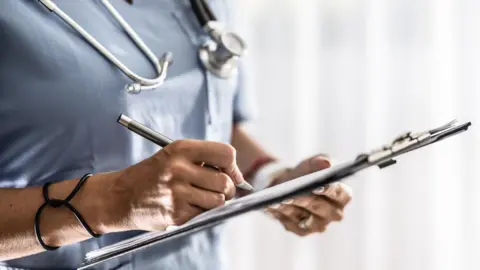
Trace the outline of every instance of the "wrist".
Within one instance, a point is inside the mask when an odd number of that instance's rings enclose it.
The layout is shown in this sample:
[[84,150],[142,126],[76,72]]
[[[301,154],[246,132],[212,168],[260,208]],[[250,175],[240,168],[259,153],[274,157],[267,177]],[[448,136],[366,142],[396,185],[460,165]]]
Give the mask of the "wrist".
[[[86,181],[82,188],[72,200],[71,203],[82,215],[87,223],[96,234],[104,234],[123,230],[124,229],[117,225],[119,224],[117,216],[119,207],[117,202],[110,192],[110,187],[118,176],[116,172],[110,173],[101,173],[93,175]],[[80,225],[80,231],[87,233],[85,229]],[[74,180],[75,184],[78,182]]]
[[275,180],[279,178],[290,170],[290,166],[285,163],[275,160],[274,160],[260,167],[251,178],[251,182],[256,190],[261,190],[269,187],[275,185]]
[[[89,205],[91,209],[90,214],[95,225],[91,227],[96,227],[101,234],[131,230],[131,227],[128,222],[125,222],[128,211],[129,200],[123,196],[119,196],[118,187],[118,180],[122,178],[123,173],[121,171],[117,172],[112,172],[96,174],[91,177],[91,185],[85,187],[90,194],[88,200],[92,200]],[[126,194],[131,192],[122,192]]]
[[81,197],[85,213],[81,212],[84,215],[87,222],[89,224],[93,231],[99,234],[106,234],[114,231],[111,225],[114,224],[109,207],[110,202],[105,188],[104,187],[107,182],[109,182],[113,175],[109,173],[93,174],[84,186],[82,193],[77,195],[83,195]]
[[[83,218],[85,222],[95,234],[102,234],[108,232],[103,221],[104,212],[102,211],[104,203],[98,191],[98,180],[104,180],[96,176],[90,176],[84,183],[75,195],[69,202],[73,208],[77,210]],[[81,239],[91,236],[71,211],[65,207],[56,208],[46,207],[42,215],[50,218],[51,222],[46,223],[42,225],[42,233],[44,239],[48,239],[49,245],[58,246],[63,245],[63,241],[67,241],[70,235],[76,235]],[[70,195],[78,183],[78,180],[69,180],[50,185],[48,189],[49,197],[51,199],[64,200]],[[57,229],[62,227],[62,231]]]

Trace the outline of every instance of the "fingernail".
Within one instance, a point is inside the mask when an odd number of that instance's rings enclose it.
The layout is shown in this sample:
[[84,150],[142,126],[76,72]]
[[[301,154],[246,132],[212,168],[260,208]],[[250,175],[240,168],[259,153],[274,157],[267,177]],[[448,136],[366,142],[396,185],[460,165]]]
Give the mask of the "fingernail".
[[240,182],[246,182],[246,179],[245,181],[244,177],[242,173],[239,173],[237,176],[237,180]]
[[312,191],[312,193],[318,195],[322,195],[325,190],[325,188],[323,187],[319,187],[321,188],[318,188]]
[[314,158],[313,162],[315,162],[314,166],[319,169],[325,169],[330,167],[331,165],[329,160],[325,157],[324,157],[318,156],[320,157]]
[[325,168],[325,169],[330,167],[331,165],[330,161],[325,159],[324,159],[320,161],[319,162],[319,167],[324,168]]
[[281,204],[274,204],[269,207],[269,208],[273,209],[277,209],[281,207]]
[[282,204],[288,205],[292,204],[294,200],[292,199],[287,199],[283,201],[282,200]]

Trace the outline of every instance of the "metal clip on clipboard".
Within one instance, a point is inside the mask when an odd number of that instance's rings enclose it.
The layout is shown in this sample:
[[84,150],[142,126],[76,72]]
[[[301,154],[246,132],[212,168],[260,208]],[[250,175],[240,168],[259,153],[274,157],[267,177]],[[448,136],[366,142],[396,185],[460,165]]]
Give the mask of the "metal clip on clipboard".
[[[362,154],[357,157],[357,161],[361,160],[373,164],[377,163],[377,166],[381,169],[388,167],[392,165],[396,164],[396,160],[392,158],[386,159],[388,157],[393,155],[398,154],[404,153],[415,149],[423,146],[414,147],[410,150],[409,148],[429,139],[436,138],[440,134],[447,132],[447,134],[445,135],[453,135],[448,133],[453,128],[458,127],[457,125],[458,121],[455,119],[442,126],[422,132],[412,133],[414,132],[407,132],[399,136],[393,140],[391,144],[385,145],[381,148],[374,150],[368,154]],[[460,126],[464,128],[457,131],[458,132],[468,129],[471,123],[467,123]],[[383,160],[379,163],[377,162]]]

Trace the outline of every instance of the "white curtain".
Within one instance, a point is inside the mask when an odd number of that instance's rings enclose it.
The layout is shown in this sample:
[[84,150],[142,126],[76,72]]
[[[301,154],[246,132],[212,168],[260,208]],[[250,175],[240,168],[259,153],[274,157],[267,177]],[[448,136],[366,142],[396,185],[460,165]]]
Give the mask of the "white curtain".
[[385,170],[373,169],[347,180],[354,190],[354,199],[347,209],[344,221],[330,226],[325,234],[300,238],[284,231],[280,225],[259,213],[248,214],[230,221],[226,239],[231,269],[326,270],[476,270],[480,269],[480,128],[480,0],[237,0],[235,12],[238,31],[247,39],[249,46],[247,88],[256,96],[260,117],[248,126],[248,130],[272,152],[289,162],[295,162],[317,152],[326,152],[340,160],[351,159],[361,152],[380,146],[404,131],[427,129],[456,118],[462,121],[473,121],[473,127],[466,133],[400,158],[397,164]]

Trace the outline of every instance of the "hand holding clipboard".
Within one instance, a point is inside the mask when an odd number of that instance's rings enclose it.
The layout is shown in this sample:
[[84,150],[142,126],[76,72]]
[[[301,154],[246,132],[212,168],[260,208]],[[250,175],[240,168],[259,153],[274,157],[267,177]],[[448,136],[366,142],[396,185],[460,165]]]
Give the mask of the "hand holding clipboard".
[[218,224],[230,218],[277,203],[289,198],[308,193],[319,187],[335,182],[343,180],[369,167],[376,166],[382,169],[397,163],[395,158],[399,156],[435,143],[468,130],[471,124],[470,122],[459,124],[455,120],[440,127],[417,133],[410,132],[400,135],[390,143],[378,149],[359,155],[352,160],[325,170],[306,175],[293,180],[249,195],[232,201],[224,206],[213,209],[198,216],[181,226],[164,232],[152,232],[94,251],[87,253],[85,260],[79,269],[84,269],[111,259],[162,243],[171,239],[181,237]]

